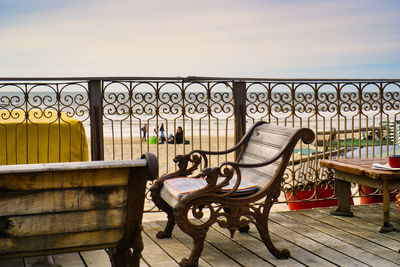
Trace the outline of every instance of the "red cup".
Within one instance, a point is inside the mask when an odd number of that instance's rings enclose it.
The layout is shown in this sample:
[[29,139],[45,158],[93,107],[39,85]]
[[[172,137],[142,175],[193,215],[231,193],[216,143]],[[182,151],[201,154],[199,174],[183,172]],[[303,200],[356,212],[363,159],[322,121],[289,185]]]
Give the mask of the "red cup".
[[400,168],[400,155],[393,155],[389,156],[389,165],[393,168]]

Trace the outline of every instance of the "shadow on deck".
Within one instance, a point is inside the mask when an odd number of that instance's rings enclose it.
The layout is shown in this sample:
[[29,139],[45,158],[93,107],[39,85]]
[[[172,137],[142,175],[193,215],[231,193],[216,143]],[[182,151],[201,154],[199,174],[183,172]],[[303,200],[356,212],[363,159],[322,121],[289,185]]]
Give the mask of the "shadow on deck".
[[[229,232],[214,225],[208,233],[199,266],[342,266],[398,266],[400,262],[400,232],[378,233],[382,223],[382,204],[352,206],[355,217],[343,217],[333,216],[328,213],[334,208],[324,208],[309,210],[271,213],[269,225],[272,239],[278,248],[286,248],[290,250],[292,256],[286,260],[278,260],[265,248],[253,224],[248,234],[236,233],[234,239],[229,239]],[[142,234],[144,245],[143,258],[141,262],[141,266],[177,266],[180,260],[189,255],[193,240],[178,228],[174,230],[172,239],[155,239],[156,232],[162,229],[166,221],[165,214],[156,212],[145,214],[143,226],[144,230]],[[110,266],[107,255],[103,250],[96,251],[59,255],[54,256],[55,261],[63,266]],[[400,216],[393,202],[391,208],[391,222],[400,230]],[[6,261],[0,261],[0,266],[23,266],[23,259],[19,259],[7,262],[13,265],[4,265]],[[28,257],[25,261],[25,266],[30,266]]]

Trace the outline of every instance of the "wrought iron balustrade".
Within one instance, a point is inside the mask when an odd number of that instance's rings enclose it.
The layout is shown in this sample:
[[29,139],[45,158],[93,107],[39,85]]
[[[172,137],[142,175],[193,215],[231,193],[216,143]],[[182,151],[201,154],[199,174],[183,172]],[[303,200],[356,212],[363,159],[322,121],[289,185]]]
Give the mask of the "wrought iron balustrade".
[[[217,150],[229,148],[244,134],[245,130],[257,120],[264,120],[271,123],[293,127],[309,127],[317,133],[317,138],[314,144],[306,146],[299,144],[287,170],[284,189],[291,192],[296,188],[318,187],[318,185],[331,186],[327,181],[331,181],[327,171],[319,167],[318,161],[323,158],[344,157],[382,157],[388,154],[400,153],[400,80],[350,80],[258,79],[216,78],[190,77],[186,78],[143,78],[127,77],[115,78],[99,77],[92,78],[0,78],[0,114],[2,120],[6,120],[16,111],[22,111],[26,114],[31,110],[36,110],[35,116],[39,118],[46,115],[50,110],[58,113],[57,124],[62,119],[61,113],[83,122],[90,146],[92,160],[113,159],[133,159],[148,151],[156,153],[160,161],[160,175],[175,168],[172,161],[175,155],[184,153],[198,148],[210,150]],[[162,124],[166,140],[170,134],[174,135],[178,126],[182,127],[187,144],[160,144]],[[218,164],[224,161],[234,159],[234,154],[229,157],[214,157],[210,158],[212,164]],[[27,115],[20,123],[28,123],[31,119]],[[0,131],[5,131],[5,127],[0,122]],[[315,192],[309,199],[317,198]],[[146,124],[146,131],[141,130]],[[146,138],[142,139],[145,131]],[[148,143],[155,140],[155,144]]]

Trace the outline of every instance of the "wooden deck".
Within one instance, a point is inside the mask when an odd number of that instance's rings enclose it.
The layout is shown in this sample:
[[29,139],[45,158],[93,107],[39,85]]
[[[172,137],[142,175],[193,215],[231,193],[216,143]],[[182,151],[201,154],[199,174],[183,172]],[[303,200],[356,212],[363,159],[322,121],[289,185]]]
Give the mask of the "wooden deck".
[[[332,208],[271,213],[269,225],[275,245],[280,248],[288,248],[292,256],[286,260],[278,260],[267,251],[253,225],[249,234],[236,233],[234,239],[230,239],[228,231],[217,226],[213,226],[208,232],[204,249],[200,262],[200,266],[339,266],[400,266],[400,232],[380,233],[378,231],[382,222],[382,206],[378,204],[351,207],[356,217],[343,217],[333,216],[328,213]],[[182,257],[188,256],[192,245],[191,239],[176,227],[173,238],[167,239],[156,239],[155,234],[165,223],[165,215],[161,213],[145,214],[143,240],[145,248],[143,252],[142,266],[177,266]],[[110,266],[106,253],[102,250],[72,254],[54,255],[54,261],[64,266],[92,266],[101,267]],[[4,261],[0,261],[0,266],[32,266],[33,259],[27,258]],[[393,202],[391,208],[391,221],[400,230],[400,216]]]

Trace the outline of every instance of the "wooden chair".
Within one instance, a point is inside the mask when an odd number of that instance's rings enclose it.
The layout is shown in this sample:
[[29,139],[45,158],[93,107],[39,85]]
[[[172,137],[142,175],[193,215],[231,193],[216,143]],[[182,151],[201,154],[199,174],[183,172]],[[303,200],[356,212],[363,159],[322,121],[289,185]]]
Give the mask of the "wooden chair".
[[[283,175],[296,143],[301,139],[307,144],[314,141],[314,132],[308,128],[296,129],[277,126],[260,121],[251,128],[236,146],[226,151],[214,152],[195,150],[185,155],[179,155],[174,159],[179,168],[176,172],[160,177],[150,189],[152,198],[155,204],[168,215],[168,221],[165,229],[157,234],[158,238],[170,237],[175,223],[186,233],[192,237],[194,246],[188,259],[184,259],[180,262],[180,266],[196,266],[202,251],[205,238],[209,227],[216,222],[222,227],[229,229],[232,237],[235,231],[248,232],[250,222],[254,223],[263,241],[270,252],[278,258],[288,258],[290,254],[286,249],[279,250],[273,244],[270,238],[268,228],[268,218],[270,209],[279,197],[283,180]],[[218,167],[209,168],[207,155],[219,155],[234,152],[238,152],[238,160],[234,162],[224,162]],[[197,175],[191,178],[186,178],[198,168],[203,160],[204,165],[203,170]],[[197,187],[203,183],[203,187],[192,192],[184,188],[181,192],[177,186]],[[190,210],[195,219],[203,219],[196,223],[188,218]],[[204,210],[209,210],[209,216],[205,216]]]

